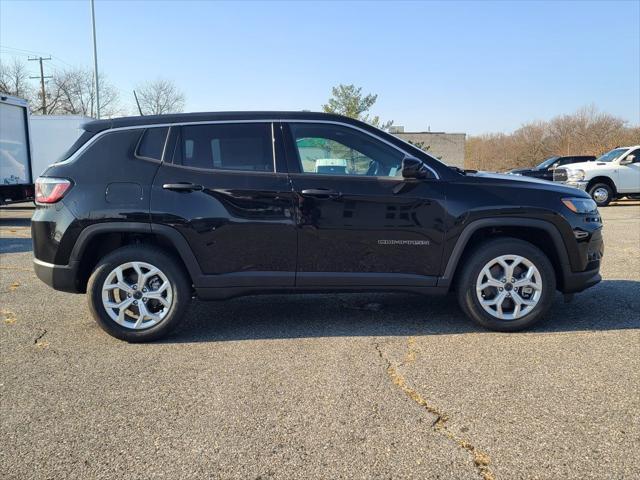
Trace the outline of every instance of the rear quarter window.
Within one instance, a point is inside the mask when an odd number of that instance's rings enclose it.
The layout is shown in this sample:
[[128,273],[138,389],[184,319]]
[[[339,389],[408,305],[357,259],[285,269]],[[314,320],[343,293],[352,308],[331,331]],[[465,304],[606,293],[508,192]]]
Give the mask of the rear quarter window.
[[149,128],[144,130],[137,147],[136,156],[140,158],[150,159],[159,161],[161,160],[165,145],[168,131],[168,127],[158,127],[154,128]]

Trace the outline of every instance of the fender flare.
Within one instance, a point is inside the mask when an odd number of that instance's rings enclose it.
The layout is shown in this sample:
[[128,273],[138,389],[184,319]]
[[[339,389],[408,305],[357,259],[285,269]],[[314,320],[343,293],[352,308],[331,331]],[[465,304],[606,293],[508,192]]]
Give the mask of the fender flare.
[[438,287],[450,287],[460,260],[471,237],[474,233],[480,229],[488,227],[530,227],[542,230],[549,234],[553,242],[555,250],[560,260],[560,267],[562,275],[564,281],[571,272],[569,257],[565,244],[559,231],[556,226],[549,222],[544,220],[513,217],[502,218],[498,217],[490,217],[473,221],[467,225],[459,236],[448,260],[443,274],[438,281]]
[[91,239],[100,234],[105,233],[136,233],[151,234],[161,236],[172,244],[186,267],[189,274],[194,282],[202,275],[200,266],[185,238],[175,229],[166,225],[138,222],[104,222],[106,223],[95,224],[87,227],[82,230],[78,237],[70,255],[69,263],[76,262],[80,262]]

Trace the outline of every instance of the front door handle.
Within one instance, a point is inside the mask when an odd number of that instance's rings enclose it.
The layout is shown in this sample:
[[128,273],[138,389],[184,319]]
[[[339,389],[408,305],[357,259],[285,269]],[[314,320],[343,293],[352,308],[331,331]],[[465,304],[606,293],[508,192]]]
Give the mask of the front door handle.
[[321,198],[333,198],[331,199],[339,198],[342,194],[338,192],[330,189],[305,189],[301,191],[301,195],[303,196]]
[[178,191],[188,192],[195,191],[199,191],[203,190],[203,186],[191,183],[182,182],[180,183],[168,183],[163,185],[163,189]]

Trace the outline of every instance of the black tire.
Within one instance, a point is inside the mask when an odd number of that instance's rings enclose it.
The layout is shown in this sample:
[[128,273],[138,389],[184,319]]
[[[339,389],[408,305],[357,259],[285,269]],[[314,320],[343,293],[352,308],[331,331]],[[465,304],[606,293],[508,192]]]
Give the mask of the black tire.
[[[526,329],[540,320],[552,304],[556,288],[555,272],[551,263],[546,255],[537,247],[525,241],[509,237],[503,237],[486,241],[475,247],[469,254],[465,255],[463,268],[458,272],[456,287],[457,298],[462,309],[468,317],[481,326],[491,330],[508,332]],[[483,269],[488,262],[504,255],[518,255],[530,261],[539,271],[542,290],[538,302],[530,311],[519,318],[508,320],[501,319],[487,312],[481,305],[476,292],[476,283]]]
[[[615,195],[613,189],[606,183],[596,183],[589,188],[588,193],[596,203],[598,207],[603,207],[608,205],[614,199]],[[606,191],[606,198],[603,199],[602,197],[596,194],[596,192],[602,192],[603,190]]]
[[[90,309],[93,316],[101,328],[111,336],[130,342],[147,342],[157,340],[165,336],[179,324],[183,318],[191,299],[191,283],[184,269],[173,259],[161,249],[148,245],[129,245],[118,249],[108,254],[99,261],[89,279],[87,289],[87,295]],[[173,299],[168,311],[163,319],[149,328],[137,329],[129,328],[119,324],[109,316],[102,300],[102,290],[105,280],[114,269],[128,262],[145,262],[158,268],[166,277],[172,289]]]

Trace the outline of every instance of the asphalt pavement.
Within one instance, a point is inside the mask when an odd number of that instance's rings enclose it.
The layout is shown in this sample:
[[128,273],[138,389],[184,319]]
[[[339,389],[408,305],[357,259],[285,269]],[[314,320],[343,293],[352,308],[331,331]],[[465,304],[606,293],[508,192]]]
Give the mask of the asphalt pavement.
[[31,268],[30,209],[22,206],[0,209],[0,479],[256,479],[279,478],[554,479],[640,479],[640,202],[622,202],[602,210],[606,248],[602,282],[567,304],[559,293],[548,317],[531,331],[511,334],[489,332],[474,326],[464,317],[453,298],[434,298],[400,294],[257,296],[212,303],[194,302],[184,325],[166,340],[155,344],[128,344],[107,336],[90,317],[85,296],[56,292],[37,280]]

